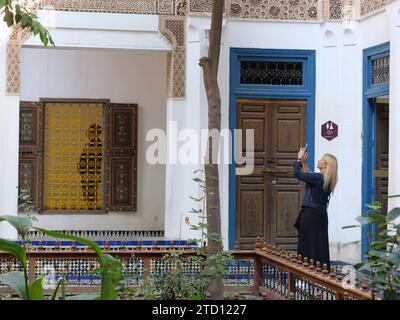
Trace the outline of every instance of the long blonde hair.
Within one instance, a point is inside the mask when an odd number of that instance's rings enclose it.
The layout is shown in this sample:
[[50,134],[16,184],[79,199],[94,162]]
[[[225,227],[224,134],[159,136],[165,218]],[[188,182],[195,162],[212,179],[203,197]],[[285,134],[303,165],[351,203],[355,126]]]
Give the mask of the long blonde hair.
[[324,173],[324,182],[323,189],[326,191],[330,190],[330,192],[333,192],[336,186],[338,179],[337,170],[338,172],[338,162],[335,156],[334,156],[330,154],[325,154],[322,159],[325,162],[326,166]]

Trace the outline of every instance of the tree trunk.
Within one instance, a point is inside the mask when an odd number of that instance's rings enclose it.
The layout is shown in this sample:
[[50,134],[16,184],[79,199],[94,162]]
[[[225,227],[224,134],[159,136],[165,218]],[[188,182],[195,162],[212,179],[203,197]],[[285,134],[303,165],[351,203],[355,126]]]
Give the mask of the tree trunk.
[[[208,159],[206,159],[205,169],[207,212],[208,235],[207,268],[213,267],[213,262],[209,259],[211,255],[221,252],[222,246],[221,241],[216,239],[217,235],[221,240],[221,219],[219,189],[219,171],[217,162],[219,149],[219,135],[221,127],[221,102],[219,86],[217,81],[222,27],[224,0],[214,0],[212,7],[212,17],[208,57],[204,57],[200,59],[200,65],[203,69],[203,75],[208,103],[208,130],[218,130],[217,141],[213,141],[218,148],[213,148],[211,137],[208,138],[207,151],[208,149]],[[208,290],[211,299],[223,299],[224,287],[222,278],[216,278],[209,286]]]

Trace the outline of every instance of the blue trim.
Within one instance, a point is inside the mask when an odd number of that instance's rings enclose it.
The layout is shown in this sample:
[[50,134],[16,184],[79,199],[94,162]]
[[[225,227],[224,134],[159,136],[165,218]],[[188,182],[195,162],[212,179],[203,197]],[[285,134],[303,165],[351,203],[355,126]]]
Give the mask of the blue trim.
[[[371,204],[375,199],[375,180],[373,177],[373,170],[376,164],[376,115],[372,99],[380,96],[389,95],[389,84],[372,85],[372,66],[371,61],[378,58],[390,55],[390,43],[388,42],[383,44],[369,48],[363,50],[363,150],[362,173],[362,202],[361,206],[363,216],[368,210],[365,204]],[[374,234],[372,227],[362,226],[362,233],[361,245],[362,253],[362,261],[368,249],[368,233]]]
[[[268,49],[230,48],[230,90],[229,113],[229,126],[234,140],[233,130],[236,128],[237,118],[237,99],[241,98],[262,99],[291,99],[306,100],[307,104],[307,125],[306,139],[308,144],[309,160],[309,168],[314,171],[315,135],[315,101],[316,79],[316,55],[315,50],[290,50]],[[303,62],[303,84],[300,86],[280,86],[240,84],[240,62],[244,60],[270,61],[268,60],[278,61]],[[229,165],[229,221],[228,228],[229,248],[233,249],[235,244],[236,236],[236,186],[235,163]],[[232,159],[235,159],[234,154],[234,148],[232,148]],[[231,145],[235,146],[235,140]]]

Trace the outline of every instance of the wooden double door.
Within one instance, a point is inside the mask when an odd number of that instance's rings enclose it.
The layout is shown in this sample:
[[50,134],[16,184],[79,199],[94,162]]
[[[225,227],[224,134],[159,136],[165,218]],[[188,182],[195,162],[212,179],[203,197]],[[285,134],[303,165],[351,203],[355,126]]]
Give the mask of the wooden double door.
[[243,153],[245,152],[245,129],[254,129],[254,169],[251,175],[241,175],[240,166],[236,166],[236,222],[236,233],[241,249],[253,248],[257,236],[261,236],[265,242],[275,244],[284,249],[297,250],[297,231],[294,226],[295,221],[298,215],[304,191],[304,185],[294,178],[292,166],[297,157],[297,153],[300,147],[306,144],[306,101],[298,100],[237,100],[237,128],[242,129],[243,135],[242,139]]

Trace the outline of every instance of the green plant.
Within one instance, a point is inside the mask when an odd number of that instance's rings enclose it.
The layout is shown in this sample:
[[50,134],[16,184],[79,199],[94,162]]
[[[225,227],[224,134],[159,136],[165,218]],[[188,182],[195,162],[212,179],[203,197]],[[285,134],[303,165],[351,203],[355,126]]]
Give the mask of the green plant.
[[[113,300],[117,299],[118,294],[115,289],[118,285],[121,279],[121,262],[110,255],[103,253],[101,248],[94,242],[83,238],[35,227],[33,226],[31,217],[7,216],[0,216],[0,222],[6,221],[12,225],[18,232],[24,242],[30,229],[36,230],[42,233],[53,237],[58,238],[76,241],[85,244],[94,250],[100,262],[101,284],[101,296],[81,295],[70,297],[67,299],[80,299],[85,300],[90,299]],[[0,275],[0,281],[14,289],[15,289],[20,298],[26,300],[43,299],[44,292],[42,283],[43,277],[38,278],[30,284],[28,282],[26,259],[26,252],[23,246],[19,245],[14,242],[4,239],[0,239],[0,250],[7,252],[14,256],[19,262],[23,268],[23,272],[14,271]],[[58,283],[63,287],[62,297],[65,297],[65,279]],[[53,295],[55,299],[59,285],[57,286],[56,291]]]
[[[193,197],[189,197],[197,203],[202,203],[202,208],[198,209],[192,208],[190,213],[197,214],[199,221],[196,225],[191,225],[191,229],[195,231],[199,231],[201,236],[199,239],[188,240],[199,244],[203,244],[205,238],[209,242],[216,244],[221,248],[223,248],[223,244],[221,234],[209,231],[209,224],[206,222],[207,216],[205,208],[207,203],[207,210],[214,207],[207,202],[207,197],[214,192],[212,191],[207,191],[206,182],[201,177],[197,177],[192,180],[196,182],[203,191],[203,196],[199,198]],[[227,267],[228,263],[233,260],[231,253],[220,250],[214,252],[210,255],[205,254],[206,260],[206,264],[202,272],[202,277],[207,281],[207,287],[209,287],[212,282],[217,279],[221,279],[226,275],[228,270]],[[196,251],[198,255],[204,254],[204,249],[197,246]],[[198,173],[202,174],[204,170],[196,170],[194,174]],[[217,179],[214,176],[210,178]]]
[[149,298],[152,294],[155,299],[165,300],[178,299],[197,300],[204,299],[208,283],[202,272],[204,271],[205,257],[203,253],[197,253],[194,255],[189,255],[181,249],[176,250],[171,250],[168,255],[165,255],[162,260],[164,261],[165,265],[170,267],[170,271],[164,272],[160,269],[152,276],[151,280],[154,291],[149,294],[146,298]]
[[[365,215],[357,217],[358,225],[345,226],[343,229],[363,226],[367,227],[371,225],[373,230],[379,230],[375,239],[369,234],[368,251],[365,257],[366,262],[360,263],[355,265],[356,269],[361,271],[366,270],[372,272],[373,280],[377,287],[383,290],[383,298],[390,300],[400,300],[400,293],[399,289],[400,285],[400,223],[396,222],[400,216],[400,208],[396,207],[386,214],[382,212],[382,203],[378,201],[366,206],[370,209]],[[389,198],[400,197],[398,196],[387,197]]]
[[38,17],[33,13],[28,10],[24,7],[20,5],[17,1],[11,0],[0,0],[0,14],[4,14],[3,21],[7,23],[8,28],[14,25],[19,25],[23,29],[28,29],[30,33],[32,33],[39,36],[44,46],[47,46],[49,43],[54,46],[55,45],[51,36],[48,30],[38,21]]
[[[146,299],[182,299],[195,300],[207,298],[207,292],[210,285],[215,279],[222,278],[227,274],[227,266],[232,257],[230,253],[221,251],[214,253],[207,259],[207,248],[203,245],[206,239],[211,239],[217,242],[222,248],[222,238],[217,234],[209,234],[206,220],[205,209],[206,193],[205,181],[199,177],[193,179],[202,189],[204,194],[201,198],[189,197],[199,205],[199,209],[192,208],[189,214],[196,214],[199,222],[191,225],[189,216],[185,219],[190,226],[191,230],[199,231],[200,235],[199,239],[189,239],[188,242],[198,244],[193,253],[189,254],[182,249],[170,250],[169,254],[164,255],[162,259],[168,271],[159,269],[137,290],[133,293],[137,297],[142,297]],[[211,260],[211,264],[207,267],[208,260]],[[198,170],[193,173],[203,172]]]

